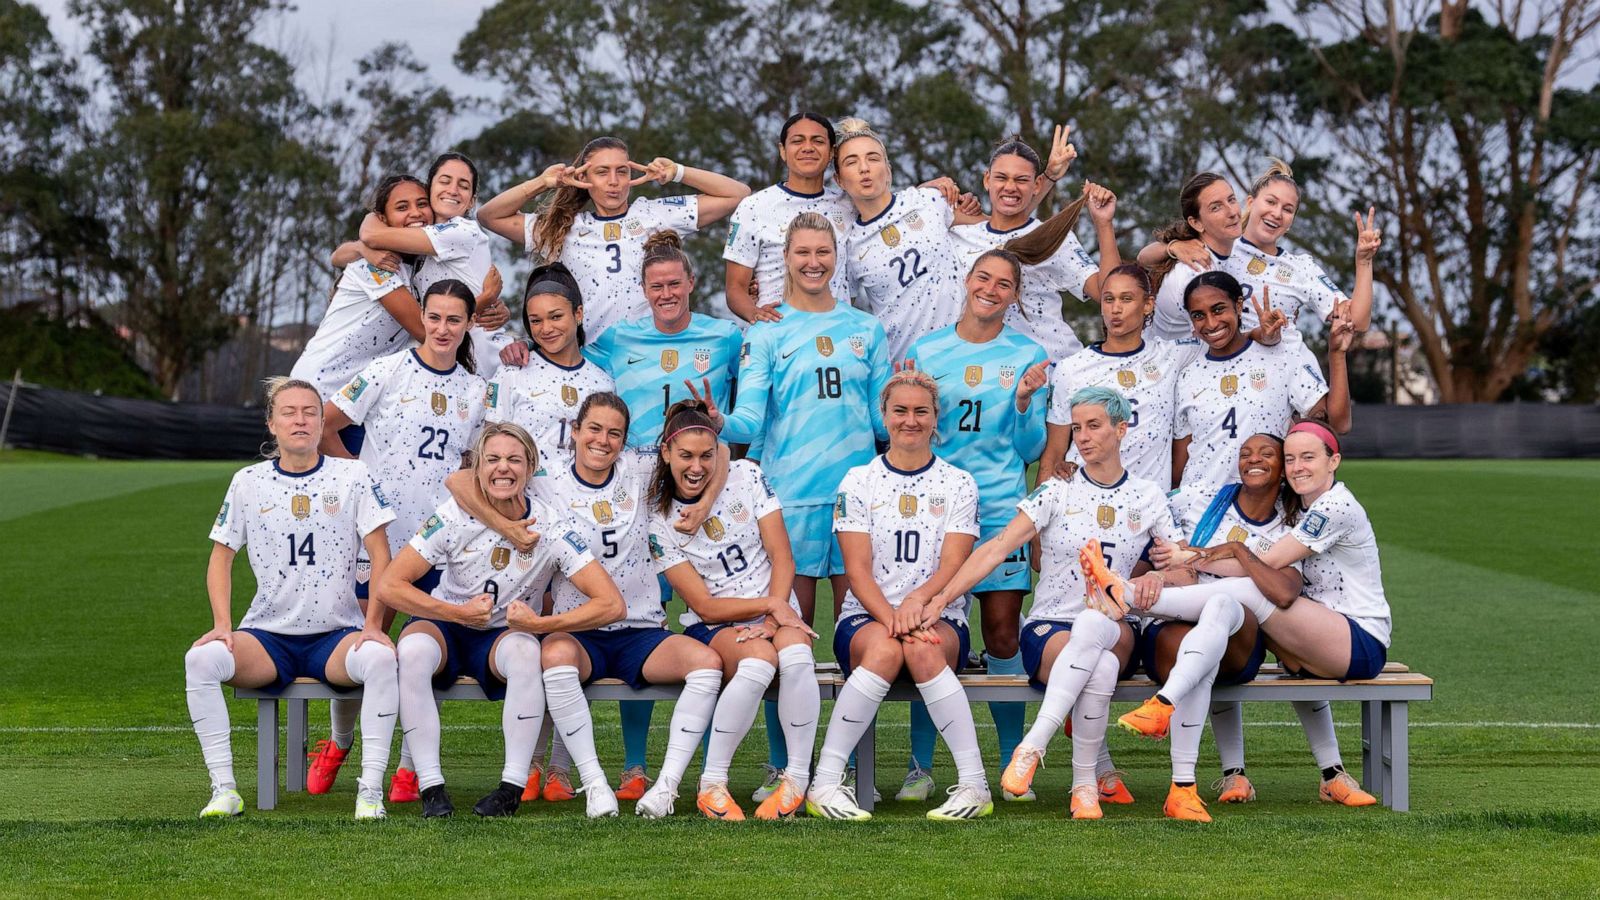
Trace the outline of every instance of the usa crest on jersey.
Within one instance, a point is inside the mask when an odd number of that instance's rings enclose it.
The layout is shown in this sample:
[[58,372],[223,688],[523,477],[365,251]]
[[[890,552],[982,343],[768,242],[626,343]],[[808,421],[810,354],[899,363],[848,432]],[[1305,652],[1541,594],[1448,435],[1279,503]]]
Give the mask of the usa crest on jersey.
[[858,335],[852,335],[847,338],[847,343],[853,354],[859,358],[864,358],[866,350],[866,340],[864,336]]
[[1003,365],[999,367],[999,382],[1002,388],[1008,390],[1012,388],[1015,383],[1015,366],[1007,366]]
[[711,351],[707,348],[696,348],[693,352],[693,357],[692,366],[699,374],[705,374],[710,369],[711,355]]

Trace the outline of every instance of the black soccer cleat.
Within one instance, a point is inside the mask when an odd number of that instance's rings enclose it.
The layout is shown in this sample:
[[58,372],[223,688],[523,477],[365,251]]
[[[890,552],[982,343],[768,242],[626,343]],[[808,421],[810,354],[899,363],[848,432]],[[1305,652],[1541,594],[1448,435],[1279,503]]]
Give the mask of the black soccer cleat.
[[481,817],[509,817],[515,815],[520,805],[523,788],[508,782],[501,782],[498,787],[480,800],[474,807],[474,812]]
[[455,810],[444,784],[431,787],[422,789],[421,793],[422,809],[423,818],[435,818],[452,816]]

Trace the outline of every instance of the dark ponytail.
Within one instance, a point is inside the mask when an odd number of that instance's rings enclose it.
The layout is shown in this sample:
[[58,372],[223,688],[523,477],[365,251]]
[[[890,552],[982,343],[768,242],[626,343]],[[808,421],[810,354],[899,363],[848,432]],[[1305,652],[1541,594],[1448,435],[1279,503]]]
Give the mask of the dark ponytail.
[[[525,331],[532,340],[531,327],[528,322],[527,302],[535,295],[552,294],[563,297],[569,301],[575,316],[583,307],[583,299],[580,286],[568,268],[559,262],[537,267],[531,272],[525,284],[523,295],[523,312]],[[577,341],[580,347],[587,345],[585,327],[579,322],[576,333]]]
[[436,296],[446,296],[455,298],[464,302],[469,323],[469,328],[463,335],[463,340],[456,353],[456,362],[470,372],[476,375],[476,366],[472,346],[470,330],[470,321],[476,310],[476,299],[471,287],[457,279],[443,279],[431,285],[423,298],[422,307],[425,312],[430,300]]
[[649,497],[649,503],[663,515],[670,513],[675,488],[670,467],[665,454],[670,438],[687,429],[705,429],[716,437],[718,430],[707,413],[705,402],[690,398],[678,401],[666,411],[655,469],[651,481]]
[[[1214,172],[1201,172],[1188,179],[1180,190],[1180,219],[1156,230],[1153,235],[1154,240],[1161,243],[1170,243],[1176,241],[1199,240],[1201,236],[1188,221],[1199,216],[1199,199],[1202,192],[1213,184],[1226,181],[1226,177]],[[1170,255],[1159,263],[1151,271],[1152,288],[1158,291],[1167,274],[1173,269],[1176,262]]]

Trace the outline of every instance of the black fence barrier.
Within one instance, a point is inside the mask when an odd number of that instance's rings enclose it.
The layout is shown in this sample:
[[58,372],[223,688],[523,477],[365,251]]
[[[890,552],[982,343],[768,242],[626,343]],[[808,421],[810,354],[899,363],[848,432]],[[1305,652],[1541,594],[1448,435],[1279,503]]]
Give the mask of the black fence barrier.
[[27,385],[16,388],[13,402],[13,384],[0,382],[0,410],[11,404],[11,414],[5,440],[11,446],[109,458],[205,459],[248,459],[258,457],[261,445],[271,437],[264,427],[263,410],[221,405],[155,401],[102,396]]
[[[6,440],[11,446],[114,458],[249,459],[257,456],[267,437],[261,410],[219,405],[164,402],[107,397],[25,385],[17,390]],[[1342,443],[1349,458],[1533,458],[1600,457],[1600,407],[1535,404],[1458,404],[1433,406],[1360,405],[1354,410],[1355,427]],[[0,410],[11,401],[11,384],[0,382]]]

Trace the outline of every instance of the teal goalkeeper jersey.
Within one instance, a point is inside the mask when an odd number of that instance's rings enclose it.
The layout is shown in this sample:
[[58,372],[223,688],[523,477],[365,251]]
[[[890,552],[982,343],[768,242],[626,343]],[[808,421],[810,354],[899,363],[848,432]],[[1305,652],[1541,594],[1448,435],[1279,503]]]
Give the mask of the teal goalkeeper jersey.
[[985,343],[970,343],[956,334],[956,326],[948,326],[916,340],[906,355],[919,369],[933,375],[940,387],[940,410],[935,451],[940,457],[973,475],[978,487],[980,522],[985,532],[1004,526],[1016,514],[1016,504],[1027,495],[1026,468],[1042,453],[1046,437],[1045,420],[1049,404],[1047,388],[1041,388],[1031,398],[1027,413],[1018,414],[1015,401],[1018,384],[1028,368],[1049,358],[1042,346],[1007,325],[995,339]]
[[626,445],[637,450],[652,450],[659,443],[666,410],[675,402],[691,397],[683,381],[691,379],[699,390],[703,379],[709,379],[716,404],[727,409],[737,371],[742,336],[738,327],[730,321],[693,313],[689,325],[682,331],[671,335],[658,331],[651,317],[616,323],[583,349],[586,357],[608,372],[614,381],[616,391],[630,409],[632,419]]
[[841,302],[828,312],[803,312],[786,304],[779,307],[782,321],[757,323],[749,327],[739,368],[738,406],[727,414],[722,438],[732,443],[748,443],[762,435],[761,466],[785,506],[832,504],[839,484],[850,468],[870,461],[875,454],[875,437],[885,435],[876,399],[891,374],[884,328],[872,315]]

